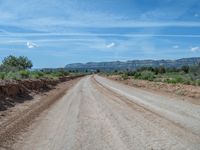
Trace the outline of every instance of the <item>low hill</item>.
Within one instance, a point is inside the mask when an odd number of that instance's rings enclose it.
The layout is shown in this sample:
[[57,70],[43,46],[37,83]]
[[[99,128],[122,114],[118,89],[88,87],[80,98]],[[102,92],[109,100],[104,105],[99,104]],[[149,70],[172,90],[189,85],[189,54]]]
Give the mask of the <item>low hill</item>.
[[103,62],[89,62],[84,64],[82,63],[77,63],[69,64],[65,66],[65,69],[70,70],[87,71],[95,71],[98,69],[102,71],[115,71],[113,70],[123,71],[128,69],[129,70],[133,70],[146,66],[157,67],[161,66],[168,67],[175,67],[179,68],[185,65],[187,65],[191,66],[200,63],[200,57],[194,57],[190,58],[185,58],[174,60],[132,60],[123,62],[121,61]]

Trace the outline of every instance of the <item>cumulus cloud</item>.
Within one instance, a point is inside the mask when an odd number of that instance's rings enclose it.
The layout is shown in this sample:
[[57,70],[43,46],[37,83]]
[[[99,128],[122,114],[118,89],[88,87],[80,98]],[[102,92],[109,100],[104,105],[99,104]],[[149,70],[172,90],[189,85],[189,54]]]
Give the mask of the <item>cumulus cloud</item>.
[[190,50],[193,52],[199,51],[200,49],[200,47],[196,46],[197,47],[192,47]]
[[117,45],[113,42],[111,43],[107,45],[106,44],[106,48],[111,48]]
[[179,47],[179,45],[174,45],[173,47],[174,49],[178,49]]
[[27,47],[31,49],[31,48],[35,48],[39,46],[38,45],[32,42],[28,41],[26,45],[27,45]]

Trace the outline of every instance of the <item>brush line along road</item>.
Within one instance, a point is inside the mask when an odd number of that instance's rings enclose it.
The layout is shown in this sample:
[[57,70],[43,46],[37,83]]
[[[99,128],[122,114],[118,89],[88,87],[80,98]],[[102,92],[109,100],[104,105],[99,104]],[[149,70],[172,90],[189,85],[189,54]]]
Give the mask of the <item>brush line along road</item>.
[[14,149],[25,150],[122,150],[145,149],[200,149],[200,105],[196,105],[189,102],[163,95],[124,85],[120,83],[95,75],[96,76],[87,76],[83,78],[76,84],[56,103],[38,117],[34,123],[29,127],[28,131],[22,134],[21,139],[14,145]]

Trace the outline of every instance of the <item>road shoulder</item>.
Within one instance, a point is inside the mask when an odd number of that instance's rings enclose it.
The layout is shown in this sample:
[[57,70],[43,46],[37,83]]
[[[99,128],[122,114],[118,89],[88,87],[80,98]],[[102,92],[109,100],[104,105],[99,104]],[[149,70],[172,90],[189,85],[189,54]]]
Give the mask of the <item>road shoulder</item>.
[[61,97],[65,95],[68,90],[69,89],[79,81],[81,79],[78,79],[80,78],[76,79],[61,83],[52,90],[48,92],[43,93],[39,95],[35,95],[33,99],[31,101],[27,101],[23,103],[17,105],[6,111],[2,112],[1,111],[0,129],[1,127],[0,134],[0,148],[5,149],[6,149],[16,141],[19,134],[25,130],[43,111],[47,109],[60,99]]

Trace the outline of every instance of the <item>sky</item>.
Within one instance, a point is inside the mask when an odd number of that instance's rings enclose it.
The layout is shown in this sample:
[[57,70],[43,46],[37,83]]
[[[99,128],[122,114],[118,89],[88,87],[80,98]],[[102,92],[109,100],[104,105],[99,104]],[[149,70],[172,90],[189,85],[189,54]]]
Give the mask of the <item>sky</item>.
[[0,0],[0,63],[4,57],[10,55],[21,56],[26,56],[33,61],[34,68],[64,67],[67,64],[80,62],[84,63],[93,61],[97,62],[104,61],[114,61],[118,60],[122,61],[138,59],[175,59],[189,57],[200,57],[200,0],[27,0]]

